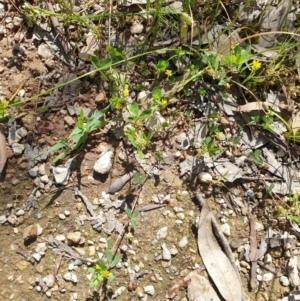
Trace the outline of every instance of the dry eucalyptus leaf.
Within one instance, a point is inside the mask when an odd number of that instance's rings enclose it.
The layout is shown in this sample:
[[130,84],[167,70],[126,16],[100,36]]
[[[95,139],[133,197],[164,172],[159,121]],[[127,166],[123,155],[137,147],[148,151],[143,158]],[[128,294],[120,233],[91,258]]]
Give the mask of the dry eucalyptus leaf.
[[188,298],[191,301],[208,301],[206,300],[215,301],[220,301],[220,299],[217,294],[214,290],[210,283],[205,277],[200,275],[195,274],[193,275],[192,275],[190,284],[189,284],[187,292]]
[[2,172],[6,163],[7,158],[6,147],[5,137],[1,131],[0,129],[0,173]]
[[231,264],[227,256],[223,252],[213,232],[212,221],[213,216],[204,198],[201,198],[202,208],[199,225],[198,226],[198,246],[200,255],[208,273],[223,298],[228,301],[238,301],[243,300],[243,290],[237,273]]

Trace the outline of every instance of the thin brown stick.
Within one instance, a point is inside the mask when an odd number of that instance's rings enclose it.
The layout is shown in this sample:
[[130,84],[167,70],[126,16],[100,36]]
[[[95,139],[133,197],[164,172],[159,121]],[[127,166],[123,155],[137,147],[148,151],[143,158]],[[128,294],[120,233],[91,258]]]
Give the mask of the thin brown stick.
[[[50,18],[53,28],[53,29],[55,33],[55,37],[56,35],[59,42],[62,47],[62,48],[66,55],[68,54],[69,50],[68,51],[68,46],[61,33],[60,26],[60,25],[57,18],[53,16],[50,17]],[[51,3],[50,2],[46,2],[46,7],[47,5],[48,10],[55,13],[54,9]]]

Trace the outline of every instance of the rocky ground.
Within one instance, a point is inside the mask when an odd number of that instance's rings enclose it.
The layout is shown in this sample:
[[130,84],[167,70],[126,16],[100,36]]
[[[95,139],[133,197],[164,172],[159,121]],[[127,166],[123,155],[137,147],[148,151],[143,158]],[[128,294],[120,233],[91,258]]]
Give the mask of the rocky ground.
[[[145,126],[155,132],[151,148],[142,159],[124,136],[124,126],[117,121],[108,123],[98,131],[92,133],[84,145],[57,164],[53,164],[53,154],[46,152],[58,142],[69,135],[76,125],[82,109],[86,119],[95,111],[106,107],[110,92],[108,85],[98,74],[83,75],[94,69],[86,58],[93,53],[103,54],[106,45],[95,45],[88,37],[85,43],[79,42],[78,34],[86,35],[91,32],[85,29],[78,33],[78,27],[73,25],[65,29],[69,38],[66,44],[59,40],[44,17],[31,28],[19,4],[11,1],[0,0],[0,96],[2,101],[33,98],[21,106],[9,109],[10,118],[3,119],[0,141],[0,158],[8,157],[1,174],[0,191],[0,232],[2,243],[0,249],[0,300],[148,300],[297,300],[299,283],[299,234],[298,219],[299,163],[298,146],[281,139],[283,131],[275,133],[262,128],[240,127],[261,108],[240,101],[244,96],[238,86],[231,85],[226,97],[205,80],[190,83],[185,91],[179,84],[185,80],[184,73],[178,75],[172,88],[164,86],[165,95],[171,95],[167,110],[158,114]],[[123,20],[124,24],[117,28],[113,23],[110,38],[113,43],[125,43],[127,53],[135,54],[135,44],[147,37],[147,21],[136,18]],[[145,75],[140,67],[144,63],[149,70],[158,57],[152,53],[138,67],[129,70],[130,82],[139,89],[129,88],[128,102],[146,103],[155,76],[151,72]],[[115,279],[101,282],[95,289],[90,287],[92,275],[87,268],[94,267],[98,258],[105,259],[105,250],[110,239],[113,243],[112,249],[121,259],[111,271]],[[272,30],[280,30],[282,25],[270,20],[271,16],[285,12],[291,19],[288,30],[294,32],[296,20],[291,17],[295,10],[299,15],[299,3],[288,8],[282,1],[264,11],[258,2],[240,20],[264,13],[263,21],[272,23]],[[281,89],[264,91],[264,101],[270,106],[287,109],[288,105],[297,110],[297,92],[291,97]],[[199,151],[199,146],[210,134],[214,135],[220,152]],[[174,47],[179,45],[171,32],[165,32],[154,42],[161,48],[165,41]],[[220,34],[213,47],[222,41],[227,44],[227,35],[221,34],[224,27],[214,27],[206,37]],[[132,12],[145,5],[134,3],[112,8]],[[212,134],[210,114],[216,111],[222,112],[222,116],[212,122],[219,129]],[[131,226],[126,208],[140,210],[134,219],[135,227]],[[259,40],[256,47],[267,47],[274,36]],[[166,6],[181,12],[182,2],[171,2]],[[103,9],[100,1],[91,8],[94,14]],[[211,95],[203,97],[197,92],[204,86]],[[106,121],[116,117],[112,109],[105,114]],[[169,124],[164,131],[154,128],[165,123]],[[213,230],[209,224],[215,220],[220,226]],[[205,295],[209,286],[217,295]],[[229,139],[236,136],[240,139],[236,144]],[[227,261],[232,263],[229,273],[225,265]],[[282,128],[282,124],[277,120],[272,124]],[[279,206],[286,210],[278,216]],[[61,83],[61,88],[49,90]],[[66,85],[62,84],[73,79],[77,79]],[[233,294],[226,298],[226,291]],[[211,282],[206,283],[200,275]],[[201,200],[201,195],[210,208]]]

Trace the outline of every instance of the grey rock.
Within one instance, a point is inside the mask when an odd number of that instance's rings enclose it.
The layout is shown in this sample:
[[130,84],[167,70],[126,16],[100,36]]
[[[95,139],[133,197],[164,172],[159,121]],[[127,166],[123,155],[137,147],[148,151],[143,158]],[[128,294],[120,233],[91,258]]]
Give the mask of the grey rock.
[[38,54],[41,58],[48,59],[53,58],[54,54],[53,56],[53,52],[52,50],[49,46],[45,44],[41,44],[40,46],[39,44],[38,50]]
[[20,182],[17,178],[14,178],[11,180],[11,184],[14,186],[18,185]]
[[25,148],[26,147],[22,144],[18,143],[13,143],[12,145],[12,149],[15,156],[18,156],[22,154]]
[[41,164],[38,168],[39,175],[43,176],[44,175],[46,174],[45,164]]
[[96,162],[94,166],[94,171],[101,174],[107,174],[110,170],[112,167],[113,152],[112,151],[108,151],[100,155],[99,159]]
[[66,210],[64,212],[65,217],[66,216],[70,216],[70,211]]
[[59,214],[59,219],[64,220],[66,219],[66,216],[62,213]]
[[17,222],[17,217],[14,215],[12,215],[8,217],[7,220],[11,225],[15,225]]
[[28,132],[27,132],[26,128],[23,127],[19,128],[16,132],[21,138],[25,138],[26,137]]
[[41,182],[46,184],[49,183],[49,179],[47,174],[44,175],[40,177]]
[[42,257],[42,255],[38,253],[34,253],[33,255],[32,253],[32,257],[38,262],[40,262],[40,261]]
[[225,223],[226,224],[222,224],[220,227],[220,229],[225,236],[229,237],[231,233],[230,231],[230,227],[229,224]]
[[126,287],[122,286],[118,288],[117,288],[113,295],[112,294],[112,299],[114,299],[121,295],[126,289]]
[[168,227],[164,227],[160,229],[157,231],[157,238],[160,239],[167,237],[168,231]]
[[7,220],[5,215],[1,215],[0,218],[0,224],[4,224]]
[[167,248],[165,243],[164,243],[161,245],[162,249],[162,259],[167,261],[171,260],[172,256],[168,248]]
[[26,212],[22,209],[21,209],[16,212],[16,216],[23,216],[25,213]]
[[67,234],[67,239],[68,245],[69,245],[76,244],[74,245],[78,244],[81,238],[81,232],[77,231],[75,232],[71,232]]
[[282,286],[288,287],[290,284],[290,282],[288,278],[289,277],[283,276],[280,277],[280,282]]
[[69,281],[73,283],[73,284],[77,284],[78,280],[77,276],[76,275],[76,274],[70,272],[66,272],[68,273],[64,274],[63,278],[67,281]]
[[70,174],[70,170],[69,168],[61,167],[53,167],[53,172],[55,180],[56,183],[62,185],[66,185],[68,182]]
[[42,278],[42,281],[46,284],[48,288],[52,288],[53,287],[55,283],[55,279],[53,275],[54,274],[50,274]]
[[47,244],[43,242],[44,243],[37,243],[37,245],[35,249],[35,250],[37,253],[41,253],[41,254],[46,252],[47,248]]
[[75,122],[71,116],[65,116],[64,119],[65,123],[70,126],[72,126],[76,123]]
[[29,176],[33,177],[37,177],[39,168],[37,167],[39,166],[35,166],[28,171]]
[[185,235],[179,242],[178,244],[180,248],[184,248],[188,243],[188,239]]
[[147,286],[146,286],[143,288],[145,293],[152,296],[156,293],[155,292],[154,286],[150,285],[149,285]]
[[23,22],[23,18],[18,17],[14,17],[13,20],[13,24],[16,28],[17,27],[21,26]]

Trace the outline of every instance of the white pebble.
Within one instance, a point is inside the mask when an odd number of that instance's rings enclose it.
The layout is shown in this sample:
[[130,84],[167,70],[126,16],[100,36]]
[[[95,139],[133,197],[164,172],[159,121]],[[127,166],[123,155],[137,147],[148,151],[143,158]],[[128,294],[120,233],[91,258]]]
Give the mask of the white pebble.
[[263,281],[267,282],[272,280],[274,278],[274,274],[270,273],[265,273],[262,278],[262,282]]
[[164,227],[160,229],[157,231],[157,237],[158,239],[165,238],[167,236],[168,232],[168,227]]
[[283,276],[280,277],[280,282],[282,286],[288,287],[290,284],[290,282],[288,278],[289,277]]
[[154,286],[150,285],[144,287],[144,292],[149,295],[153,296],[155,293],[155,291]]
[[179,242],[179,244],[178,244],[180,248],[184,248],[188,243],[188,239],[185,235]]

